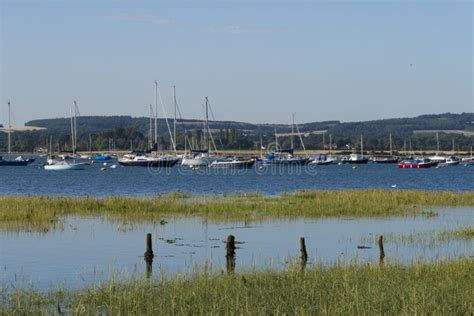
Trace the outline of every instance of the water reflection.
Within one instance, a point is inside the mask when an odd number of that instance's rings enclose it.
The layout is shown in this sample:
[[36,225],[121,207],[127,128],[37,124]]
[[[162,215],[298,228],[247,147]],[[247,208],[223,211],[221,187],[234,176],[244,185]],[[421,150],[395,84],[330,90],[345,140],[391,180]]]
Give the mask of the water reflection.
[[[435,209],[440,216],[373,219],[301,219],[265,221],[257,224],[248,224],[241,222],[215,224],[199,218],[169,219],[166,225],[154,224],[113,223],[100,218],[87,218],[67,217],[56,229],[46,233],[1,233],[1,259],[5,283],[17,284],[20,276],[27,282],[21,286],[28,286],[28,280],[40,288],[47,288],[60,282],[70,287],[82,286],[108,278],[111,268],[127,273],[152,274],[152,268],[154,276],[179,272],[188,272],[196,266],[206,265],[211,269],[219,269],[238,272],[243,269],[268,267],[279,268],[287,267],[292,260],[296,259],[306,266],[322,261],[327,263],[356,260],[361,263],[371,262],[377,265],[379,261],[400,261],[406,263],[417,259],[430,260],[474,254],[473,239],[446,239],[433,243],[421,238],[414,242],[405,242],[389,236],[409,235],[415,232],[420,235],[474,225],[474,209],[470,207]],[[147,233],[151,233],[150,250],[153,245],[150,265],[145,265],[149,248]],[[384,241],[384,248],[380,249],[377,238],[381,235],[388,236]],[[226,246],[229,234],[234,236],[234,248]],[[304,253],[300,240],[304,236]]]

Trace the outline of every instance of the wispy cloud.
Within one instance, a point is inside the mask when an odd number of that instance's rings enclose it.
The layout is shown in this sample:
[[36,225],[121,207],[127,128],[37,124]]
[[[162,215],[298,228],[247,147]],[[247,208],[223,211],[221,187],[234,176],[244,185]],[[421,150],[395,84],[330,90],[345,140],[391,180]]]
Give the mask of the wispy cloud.
[[167,25],[172,24],[175,22],[173,20],[169,19],[162,18],[158,16],[154,15],[136,15],[123,14],[119,15],[115,15],[105,16],[105,18],[109,19],[127,21],[135,22],[154,23],[152,24]]
[[213,25],[208,28],[209,32],[214,33],[238,34],[267,34],[274,33],[282,31],[278,29],[269,28],[249,27],[237,25],[215,26]]

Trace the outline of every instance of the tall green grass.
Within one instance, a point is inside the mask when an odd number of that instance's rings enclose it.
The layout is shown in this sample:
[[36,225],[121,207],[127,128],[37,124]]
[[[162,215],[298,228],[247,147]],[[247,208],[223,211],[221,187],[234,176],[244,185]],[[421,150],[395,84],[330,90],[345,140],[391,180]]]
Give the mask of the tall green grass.
[[421,315],[471,315],[474,311],[474,262],[468,258],[455,261],[428,263],[414,263],[407,266],[396,265],[374,266],[342,266],[328,267],[316,266],[303,272],[296,268],[284,271],[254,271],[231,275],[203,271],[190,275],[177,275],[156,280],[137,279],[121,282],[112,280],[105,284],[82,290],[59,289],[44,293],[33,290],[3,290],[0,313],[16,315],[28,314],[45,315],[62,313],[80,315],[287,315],[398,315],[402,314]]
[[288,218],[305,217],[309,218],[328,217],[378,217],[420,215],[424,214],[433,215],[431,206],[474,205],[474,192],[459,193],[445,192],[367,190],[354,190],[350,191],[307,191],[285,194],[275,197],[264,196],[257,194],[241,194],[228,197],[210,196],[191,197],[184,194],[176,194],[150,198],[110,197],[101,199],[89,197],[52,197],[30,196],[0,196],[0,229],[13,230],[33,230],[38,231],[51,229],[60,218],[67,215],[90,216],[100,216],[108,219],[139,222],[158,222],[167,217],[196,216],[217,221],[256,221],[272,218]]
[[[454,240],[467,242],[474,238],[474,227],[469,225],[451,229],[446,229],[438,231],[434,230],[424,231],[414,231],[407,233],[384,233],[383,238],[384,243],[396,244],[397,245],[412,245],[416,244],[431,247],[449,242]],[[370,235],[366,235],[361,237],[359,241],[362,243],[377,243],[379,236]]]

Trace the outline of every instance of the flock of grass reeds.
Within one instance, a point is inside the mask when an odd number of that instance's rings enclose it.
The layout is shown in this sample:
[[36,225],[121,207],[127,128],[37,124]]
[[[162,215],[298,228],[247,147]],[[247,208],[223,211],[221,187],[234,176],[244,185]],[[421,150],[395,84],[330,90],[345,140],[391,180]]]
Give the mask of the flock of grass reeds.
[[351,190],[349,191],[304,191],[284,194],[275,197],[265,196],[256,193],[235,195],[226,197],[220,196],[193,196],[179,193],[148,198],[126,197],[110,197],[104,198],[82,197],[5,196],[0,197],[0,230],[20,231],[24,230],[39,231],[48,231],[65,215],[102,217],[111,220],[158,223],[164,219],[174,217],[196,216],[217,221],[242,221],[249,222],[275,218],[361,217],[413,216],[412,215],[436,216],[431,207],[439,206],[474,205],[474,192],[455,193],[451,192],[444,192],[369,190]]
[[360,266],[356,265],[326,267],[319,264],[303,271],[295,267],[282,271],[252,271],[229,275],[222,273],[200,271],[195,273],[148,279],[132,279],[120,282],[113,279],[104,284],[80,290],[58,289],[42,292],[33,289],[8,291],[3,289],[0,314],[18,314],[51,315],[55,314],[88,315],[248,315],[378,315],[386,314],[391,315],[409,314],[416,315],[472,315],[474,311],[474,260],[465,259],[431,263],[413,263],[407,266],[392,264],[383,266],[373,265]]

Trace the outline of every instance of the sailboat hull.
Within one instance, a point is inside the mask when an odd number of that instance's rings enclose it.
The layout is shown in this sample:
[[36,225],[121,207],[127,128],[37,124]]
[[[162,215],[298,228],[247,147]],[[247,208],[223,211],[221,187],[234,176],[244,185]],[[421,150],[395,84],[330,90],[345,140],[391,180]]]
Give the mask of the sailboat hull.
[[372,161],[375,163],[382,164],[394,164],[399,162],[399,159],[397,158],[376,158]]
[[241,169],[250,168],[255,164],[255,160],[245,160],[243,161],[216,161],[210,164],[211,169],[212,168],[232,168]]
[[0,160],[0,166],[26,166],[30,163],[29,162],[28,160],[22,160],[18,161],[14,160]]
[[291,166],[300,165],[305,165],[309,163],[311,159],[307,158],[295,158],[293,159],[271,159],[263,160],[263,163],[267,165],[287,165]]
[[121,166],[130,167],[172,167],[177,163],[178,163],[179,159],[166,159],[161,160],[148,160],[150,161],[145,160],[135,161],[131,160],[127,161],[128,160],[120,160],[118,161]]
[[365,159],[351,160],[345,160],[341,161],[342,163],[347,164],[366,164],[370,161],[369,160],[368,158],[363,158]]
[[72,170],[84,170],[85,166],[85,164],[83,163],[72,163],[70,164],[60,164],[44,165],[44,169],[47,170],[57,171]]

